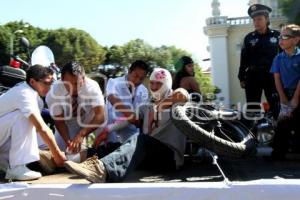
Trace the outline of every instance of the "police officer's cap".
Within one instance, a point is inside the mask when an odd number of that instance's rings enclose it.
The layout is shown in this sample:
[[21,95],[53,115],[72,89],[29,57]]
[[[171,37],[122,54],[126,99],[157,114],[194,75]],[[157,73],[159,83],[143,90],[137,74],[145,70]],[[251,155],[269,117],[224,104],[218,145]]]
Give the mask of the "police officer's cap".
[[262,15],[267,16],[269,16],[269,13],[273,10],[269,7],[261,4],[254,4],[250,6],[248,10],[248,15],[252,18],[256,16]]

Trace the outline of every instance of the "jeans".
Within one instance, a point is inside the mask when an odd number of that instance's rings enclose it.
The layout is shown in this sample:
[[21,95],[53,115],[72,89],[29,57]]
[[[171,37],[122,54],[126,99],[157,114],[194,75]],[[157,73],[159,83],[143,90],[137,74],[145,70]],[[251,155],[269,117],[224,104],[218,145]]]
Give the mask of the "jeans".
[[107,175],[107,182],[120,182],[125,178],[127,174],[131,172],[137,168],[142,169],[147,169],[159,171],[163,171],[176,170],[176,163],[174,158],[174,154],[173,150],[163,143],[156,139],[150,136],[143,134],[134,134],[127,140],[117,149],[100,160],[102,161],[106,169]]
[[91,157],[95,155],[97,155],[98,158],[102,158],[114,151],[119,147],[121,146],[121,143],[116,143],[110,142],[104,145],[99,146],[96,148],[88,148],[87,151],[87,158]]

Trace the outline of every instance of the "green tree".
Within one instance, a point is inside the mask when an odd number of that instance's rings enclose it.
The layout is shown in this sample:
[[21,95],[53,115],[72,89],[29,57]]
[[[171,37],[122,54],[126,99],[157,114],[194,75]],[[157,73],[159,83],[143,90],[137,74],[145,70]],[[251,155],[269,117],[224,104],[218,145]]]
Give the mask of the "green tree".
[[201,69],[198,64],[195,64],[195,78],[197,81],[199,85],[201,92],[203,96],[206,101],[214,100],[215,96],[214,94],[218,93],[218,89],[214,86],[212,84],[210,75],[204,74],[201,70]]
[[9,62],[10,57],[9,54],[9,47],[10,39],[9,41],[10,35],[11,35],[10,30],[3,26],[0,26],[0,58],[0,65],[7,65]]
[[122,46],[114,45],[107,50],[106,59],[104,64],[112,64],[116,66],[120,66],[125,65],[124,60],[124,56],[125,54]]
[[154,50],[152,46],[146,43],[143,40],[139,39],[135,39],[137,40],[132,40],[127,43],[122,47],[123,49],[123,64],[128,66],[129,65],[136,60],[143,60],[146,62],[151,64],[151,63],[154,59]]
[[89,34],[81,30],[75,29],[74,28],[68,29],[48,30],[44,30],[30,25],[30,24],[29,24],[22,21],[18,22],[12,22],[8,23],[3,26],[0,26],[0,50],[2,53],[0,56],[0,63],[8,63],[10,55],[9,54],[10,43],[10,39],[13,33],[17,30],[22,30],[23,33],[14,35],[14,54],[18,54],[21,58],[28,61],[29,57],[25,49],[20,45],[19,41],[21,36],[25,36],[29,40],[31,44],[30,53],[39,45],[45,45],[50,47],[54,54],[56,63],[59,65],[62,65],[71,60],[76,60],[82,63],[85,67],[87,72],[91,71],[92,68],[104,62],[105,58],[106,52],[103,47],[96,42]]
[[[121,46],[115,45],[109,47],[103,47],[94,40],[89,34],[84,31],[73,28],[68,29],[46,30],[36,27],[22,21],[18,22],[11,22],[0,27],[0,64],[8,64],[9,60],[9,45],[12,34],[17,30],[23,29],[23,34],[16,34],[14,38],[14,52],[19,55],[25,60],[29,60],[28,56],[24,48],[20,45],[19,40],[21,36],[25,36],[30,41],[31,45],[30,52],[39,45],[46,45],[53,51],[55,58],[55,62],[60,66],[71,60],[76,60],[82,63],[85,67],[87,72],[91,72],[92,68],[97,67],[101,64],[108,65],[112,65],[116,68],[109,70],[116,75],[120,72],[124,72],[132,62],[139,59],[143,60],[153,67],[162,67],[172,71],[176,62],[184,55],[191,56],[191,54],[184,50],[177,48],[174,46],[167,46],[163,45],[159,47],[154,47],[140,39],[132,40]],[[196,80],[199,82],[203,95],[216,92],[215,87],[211,85],[210,77],[202,73],[198,65],[196,63],[195,68]]]
[[279,5],[282,10],[284,15],[288,17],[289,24],[290,23],[300,24],[300,1],[298,0],[279,0]]
[[44,42],[53,51],[55,56],[55,60],[58,65],[62,65],[72,60],[76,60],[83,64],[87,72],[91,71],[93,67],[98,66],[99,64],[104,62],[106,53],[103,47],[98,44],[89,34],[81,30],[76,29],[72,28],[70,29],[60,29],[49,32]]
[[169,49],[170,48],[166,46],[162,46],[158,48],[155,48],[153,53],[154,53],[153,57],[154,59],[155,65],[158,66],[165,68],[167,68],[172,65],[172,55]]

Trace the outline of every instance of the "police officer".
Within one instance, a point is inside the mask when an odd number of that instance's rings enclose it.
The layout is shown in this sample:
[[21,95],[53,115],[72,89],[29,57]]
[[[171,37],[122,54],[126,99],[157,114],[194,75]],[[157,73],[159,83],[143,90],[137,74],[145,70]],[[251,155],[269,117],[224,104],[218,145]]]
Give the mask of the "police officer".
[[260,105],[262,93],[263,90],[275,118],[278,113],[277,105],[276,90],[274,80],[272,74],[270,73],[270,69],[274,56],[279,52],[280,48],[278,44],[278,38],[280,34],[277,30],[272,30],[268,27],[270,23],[269,20],[269,13],[273,10],[265,5],[259,4],[254,4],[249,7],[248,12],[249,16],[252,18],[255,30],[251,32],[246,35],[241,53],[240,67],[238,77],[240,81],[241,88],[245,89],[247,103],[257,103],[257,105],[248,105],[248,109],[260,109]]

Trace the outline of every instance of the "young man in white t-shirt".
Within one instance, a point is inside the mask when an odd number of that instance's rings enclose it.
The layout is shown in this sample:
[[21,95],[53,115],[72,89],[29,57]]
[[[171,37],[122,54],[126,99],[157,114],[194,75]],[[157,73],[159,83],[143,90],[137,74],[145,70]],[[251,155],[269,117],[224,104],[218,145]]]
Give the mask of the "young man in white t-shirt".
[[70,62],[63,66],[61,70],[61,78],[63,79],[55,82],[46,97],[46,101],[51,115],[54,119],[56,130],[55,138],[61,150],[65,151],[67,150],[71,153],[78,153],[84,145],[85,137],[100,127],[105,121],[104,100],[101,90],[97,82],[86,77],[83,66],[77,62]]
[[40,96],[45,97],[53,81],[53,73],[51,69],[38,65],[36,65],[29,68],[26,78],[26,82],[17,85],[9,90],[4,94],[0,96],[0,161],[0,166],[2,171],[6,171],[5,179],[22,180],[30,180],[40,178],[41,173],[29,170],[26,166],[26,164],[39,160],[39,151],[37,141],[37,132],[40,136],[47,145],[53,155],[54,161],[58,166],[62,166],[65,159],[64,153],[60,151],[56,143],[52,132],[49,127],[45,124],[41,116],[40,111],[43,107],[43,102]]
[[[173,170],[177,169],[183,165],[183,160],[186,138],[174,125],[170,119],[170,113],[172,105],[179,103],[185,103],[188,99],[188,92],[182,88],[172,91],[172,78],[170,73],[165,69],[155,68],[150,77],[150,89],[151,95],[154,101],[147,106],[145,114],[146,118],[144,118],[143,131],[144,134],[134,134],[117,149],[100,160],[95,156],[88,159],[84,162],[79,164],[71,161],[66,161],[65,166],[68,170],[83,177],[92,182],[117,182],[122,181],[127,174],[138,167],[154,170]],[[158,118],[155,116],[161,116]]]
[[[113,78],[109,79],[106,88],[106,93],[107,99],[106,104],[108,121],[108,125],[98,137],[106,138],[105,145],[100,146],[96,149],[89,149],[88,154],[93,155],[96,153],[101,157],[117,148],[120,144],[127,140],[131,135],[139,133],[139,127],[138,120],[143,112],[138,108],[142,105],[148,102],[149,95],[148,94],[148,89],[142,84],[145,78],[149,71],[149,67],[148,64],[141,60],[137,60],[131,64],[128,70],[128,74],[121,77]],[[128,121],[127,125],[120,129],[116,131],[112,131],[108,133],[108,127],[113,124],[120,122],[121,121]]]

